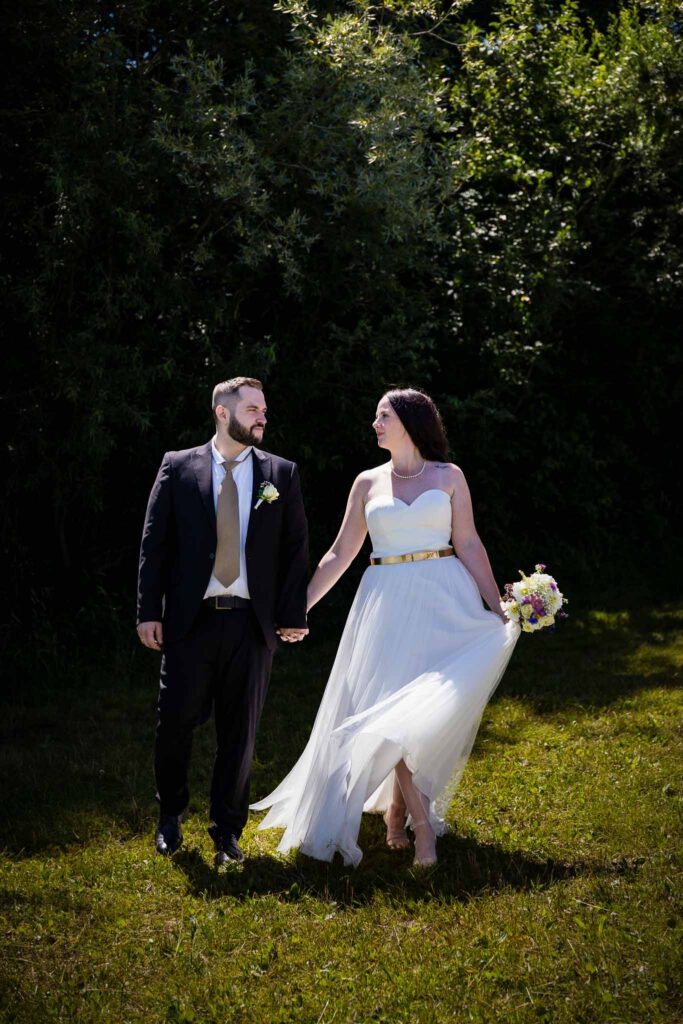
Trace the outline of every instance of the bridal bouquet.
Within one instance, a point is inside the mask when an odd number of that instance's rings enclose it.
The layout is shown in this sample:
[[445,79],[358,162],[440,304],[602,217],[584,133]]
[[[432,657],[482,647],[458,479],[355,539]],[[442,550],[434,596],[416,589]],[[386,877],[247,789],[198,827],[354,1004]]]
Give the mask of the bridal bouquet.
[[519,623],[523,631],[530,632],[554,625],[556,616],[561,619],[567,616],[559,610],[566,601],[559,589],[553,577],[545,573],[546,565],[537,563],[533,575],[527,576],[520,570],[521,581],[505,586],[506,598],[500,602],[501,608],[511,620]]

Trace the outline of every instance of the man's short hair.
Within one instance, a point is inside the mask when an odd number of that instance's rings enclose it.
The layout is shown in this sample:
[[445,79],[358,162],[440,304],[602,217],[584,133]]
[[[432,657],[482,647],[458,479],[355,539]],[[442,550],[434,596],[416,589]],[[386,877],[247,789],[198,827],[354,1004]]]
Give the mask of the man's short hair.
[[215,416],[215,410],[218,405],[227,405],[232,409],[234,406],[234,402],[238,395],[239,389],[243,386],[247,386],[262,390],[263,386],[261,381],[252,377],[238,376],[219,383],[214,387],[212,399],[212,408]]

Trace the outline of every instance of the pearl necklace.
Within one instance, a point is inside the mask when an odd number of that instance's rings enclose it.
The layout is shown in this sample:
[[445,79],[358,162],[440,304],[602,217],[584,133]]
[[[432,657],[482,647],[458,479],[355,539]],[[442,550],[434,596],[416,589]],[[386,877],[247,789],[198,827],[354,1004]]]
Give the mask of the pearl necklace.
[[426,466],[426,460],[425,460],[422,467],[418,473],[410,475],[406,475],[398,473],[393,467],[393,463],[391,471],[393,475],[400,479],[413,479],[419,477],[423,473]]

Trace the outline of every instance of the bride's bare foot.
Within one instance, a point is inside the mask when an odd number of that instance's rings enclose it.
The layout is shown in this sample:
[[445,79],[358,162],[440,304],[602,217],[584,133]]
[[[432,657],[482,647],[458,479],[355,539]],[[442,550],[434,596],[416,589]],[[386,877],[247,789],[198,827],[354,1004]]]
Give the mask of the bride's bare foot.
[[405,807],[401,807],[392,803],[384,815],[384,820],[387,827],[386,843],[392,849],[404,849],[409,846],[409,842],[406,832],[406,812]]
[[414,865],[420,867],[427,867],[437,864],[436,843],[436,835],[430,823],[426,818],[417,822],[413,822],[412,826],[415,836],[415,852]]
[[406,808],[412,820],[412,826],[415,836],[415,852],[414,865],[420,867],[427,867],[437,863],[436,848],[436,835],[428,819],[430,805],[429,798],[414,785],[412,775],[403,758],[395,767],[395,777],[396,783],[400,789]]

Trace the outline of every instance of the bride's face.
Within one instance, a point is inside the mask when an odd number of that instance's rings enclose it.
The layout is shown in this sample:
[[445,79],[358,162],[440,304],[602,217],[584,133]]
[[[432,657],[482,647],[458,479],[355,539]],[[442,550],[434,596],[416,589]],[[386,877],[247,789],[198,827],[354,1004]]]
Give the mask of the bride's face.
[[393,449],[404,443],[408,435],[401,421],[391,405],[389,399],[385,397],[380,400],[377,408],[375,420],[372,425],[377,437],[378,447]]

